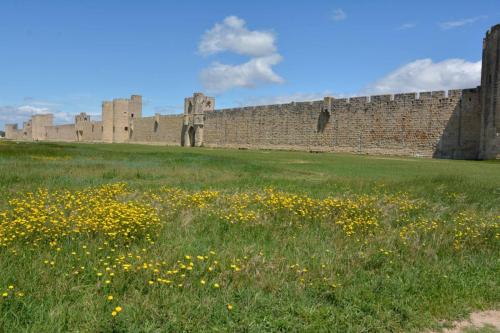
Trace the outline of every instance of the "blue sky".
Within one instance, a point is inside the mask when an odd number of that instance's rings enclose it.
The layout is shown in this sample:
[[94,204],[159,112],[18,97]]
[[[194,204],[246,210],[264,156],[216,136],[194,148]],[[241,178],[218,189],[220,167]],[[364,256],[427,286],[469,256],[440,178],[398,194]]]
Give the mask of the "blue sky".
[[482,38],[489,27],[500,22],[500,4],[498,0],[454,1],[287,1],[105,1],[43,1],[1,0],[0,8],[0,129],[8,120],[21,121],[33,113],[54,112],[58,122],[70,121],[74,113],[85,112],[99,115],[102,100],[141,94],[144,100],[144,114],[182,112],[183,98],[198,90],[216,96],[216,108],[253,104],[319,99],[324,95],[343,96],[391,92],[469,87],[479,84]]

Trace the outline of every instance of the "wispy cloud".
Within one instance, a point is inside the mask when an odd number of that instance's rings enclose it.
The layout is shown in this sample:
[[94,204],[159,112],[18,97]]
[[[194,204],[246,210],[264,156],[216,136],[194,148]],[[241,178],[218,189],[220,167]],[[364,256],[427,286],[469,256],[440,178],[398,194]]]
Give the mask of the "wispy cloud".
[[487,16],[483,15],[481,16],[477,16],[468,18],[458,19],[460,20],[447,21],[439,23],[440,28],[444,30],[447,30],[456,28],[461,27],[465,25],[471,24],[483,19],[487,19]]
[[397,30],[406,30],[415,28],[418,25],[415,23],[407,22],[409,23],[405,23],[397,27]]
[[246,26],[246,22],[241,18],[234,16],[228,16],[220,23],[216,23],[213,28],[205,32],[198,47],[199,52],[203,55],[209,55],[226,52],[249,56],[250,60],[244,63],[236,65],[232,65],[215,62],[201,71],[200,76],[202,84],[207,91],[211,93],[221,93],[236,87],[251,88],[255,87],[261,84],[272,83],[281,83],[285,80],[274,72],[272,67],[280,62],[284,58],[277,52],[276,37],[271,31],[249,30]]
[[[236,103],[242,106],[255,105],[260,105],[283,104],[292,102],[313,101],[318,100],[322,100],[326,96],[334,96],[334,94],[328,90],[321,93],[309,93],[299,92],[288,94],[267,96],[263,96],[246,98]],[[335,97],[342,97],[336,95]]]
[[346,19],[347,18],[347,14],[346,13],[343,9],[339,8],[334,10],[333,10],[331,18],[335,21],[341,21]]
[[481,61],[473,62],[467,61],[463,59],[449,59],[438,62],[435,62],[428,58],[426,59],[419,59],[404,65],[398,68],[377,80],[355,93],[334,93],[328,90],[321,93],[296,93],[280,95],[255,97],[246,98],[238,102],[239,105],[256,105],[279,104],[292,102],[321,100],[326,96],[332,96],[338,98],[346,98],[346,97],[409,92],[419,92],[423,91],[457,89],[466,88],[473,88],[480,84],[481,68]]

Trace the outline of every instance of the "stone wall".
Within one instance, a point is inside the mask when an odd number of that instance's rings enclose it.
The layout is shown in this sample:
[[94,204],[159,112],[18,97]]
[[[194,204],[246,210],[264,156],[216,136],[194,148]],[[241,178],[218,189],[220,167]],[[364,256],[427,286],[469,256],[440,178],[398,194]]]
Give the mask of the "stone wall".
[[[434,156],[440,158],[469,159],[475,159],[479,158],[480,131],[481,125],[480,90],[476,89],[461,90],[462,97],[447,121],[444,121],[445,125],[443,129],[443,133],[438,143]],[[456,90],[456,95],[461,92]]]
[[100,121],[89,121],[85,122],[76,122],[75,128],[77,135],[77,140],[83,142],[102,142],[102,137],[103,123]]
[[331,99],[331,112],[325,112],[324,101],[307,102],[216,110],[205,114],[204,133],[204,145],[214,147],[277,148],[290,149],[336,151],[385,154],[399,154],[417,156],[430,156],[452,158],[475,158],[477,153],[479,122],[479,97],[477,89],[464,90],[464,100],[462,105],[461,90],[450,90],[447,97],[444,91],[403,94],[362,97],[355,97],[348,99]]
[[226,109],[217,110],[205,113],[204,130],[204,145],[215,147],[244,147],[267,148],[271,147],[280,148],[308,149],[313,147],[324,148],[331,146],[332,138],[332,131],[327,129],[318,132],[318,117],[322,108],[323,101],[307,102]]
[[50,126],[46,127],[46,140],[55,141],[77,141],[76,130],[74,124],[65,124],[67,125],[62,125]]
[[173,145],[181,145],[182,115],[157,115],[152,117],[134,118],[132,126],[132,133],[130,141],[137,143],[161,143]]

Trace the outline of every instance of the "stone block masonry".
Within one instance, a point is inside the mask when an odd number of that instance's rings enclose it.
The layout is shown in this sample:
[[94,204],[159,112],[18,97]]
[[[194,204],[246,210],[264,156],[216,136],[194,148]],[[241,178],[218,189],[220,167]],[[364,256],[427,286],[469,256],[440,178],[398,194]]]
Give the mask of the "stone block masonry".
[[500,151],[500,23],[490,29],[487,33],[483,41],[482,65],[481,86],[481,106],[482,110],[481,121],[480,146],[480,150],[479,154],[481,158],[487,159],[498,155]]
[[191,146],[280,149],[385,154],[461,159],[500,159],[500,25],[496,25],[487,32],[483,42],[483,61],[481,86],[470,89],[356,97],[337,99],[330,96],[318,101],[244,107],[227,109],[215,109],[215,99],[198,92],[184,100],[184,114],[142,117],[142,96],[133,94],[129,99],[116,99],[102,102],[102,121],[92,121],[86,113],[75,116],[75,124],[52,126],[53,115],[35,115],[19,129],[16,124],[5,125],[6,139],[19,140],[46,140],[121,143],[143,143]]
[[479,113],[477,109],[479,94],[477,89],[459,90],[421,93],[421,98],[415,94],[405,94],[359,97],[344,99],[326,98],[322,101],[307,102],[216,110],[205,114],[204,130],[204,145],[214,147],[253,148],[273,148],[307,150],[350,152],[374,154],[394,154],[414,156],[429,156],[445,158],[477,158],[479,121]]
[[52,126],[53,124],[53,115],[51,114],[45,114],[41,115],[36,115],[32,117],[32,136],[33,140],[37,141],[40,140],[44,140],[46,137],[46,131],[45,127],[48,126]]
[[182,115],[160,115],[158,114],[152,117],[136,118],[133,122],[133,132],[129,142],[140,143],[148,143],[174,145],[181,145],[181,132],[183,119]]

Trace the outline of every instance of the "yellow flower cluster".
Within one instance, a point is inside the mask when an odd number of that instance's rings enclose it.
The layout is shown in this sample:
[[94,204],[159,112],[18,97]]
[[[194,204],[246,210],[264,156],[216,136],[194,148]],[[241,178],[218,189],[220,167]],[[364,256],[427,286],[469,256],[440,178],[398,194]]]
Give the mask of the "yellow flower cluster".
[[7,209],[0,211],[0,246],[6,246],[13,242],[22,242],[36,245],[42,242],[50,242],[53,246],[60,238],[101,235],[112,240],[131,241],[140,236],[153,243],[152,237],[162,227],[160,215],[168,221],[174,219],[176,214],[185,213],[219,219],[232,224],[237,223],[269,224],[284,223],[302,226],[306,223],[324,223],[340,230],[346,235],[360,242],[371,236],[397,232],[404,244],[432,233],[453,234],[454,248],[459,249],[465,244],[478,244],[489,239],[499,239],[499,216],[494,222],[476,218],[474,214],[452,214],[448,221],[428,217],[429,206],[426,202],[413,200],[403,193],[388,195],[364,195],[345,197],[314,198],[303,194],[288,193],[269,188],[262,191],[229,193],[211,190],[191,191],[168,187],[155,191],[140,193],[129,191],[125,183],[119,183],[89,188],[79,191],[50,191],[42,189],[9,200]]
[[82,235],[102,235],[112,239],[132,240],[140,236],[147,236],[151,229],[159,225],[160,221],[157,211],[149,203],[127,199],[128,191],[125,184],[119,183],[85,189],[81,191],[72,192],[68,191],[57,191],[51,192],[46,189],[40,189],[34,193],[30,193],[8,200],[9,207],[4,211],[0,212],[0,246],[6,246],[15,241],[36,244],[46,240],[54,242],[61,238]]
[[347,236],[358,234],[371,235],[378,228],[381,211],[376,205],[378,198],[368,196],[360,196],[353,198],[333,198],[317,199],[302,195],[288,193],[269,188],[262,192],[238,193],[223,193],[215,191],[202,191],[191,193],[184,190],[172,188],[164,188],[158,193],[148,193],[148,197],[153,200],[169,214],[178,213],[179,211],[196,209],[205,211],[210,216],[214,216],[230,223],[264,223],[268,221],[283,221],[289,223],[303,223],[309,221],[325,221],[340,226]]
[[424,218],[420,218],[415,221],[409,223],[401,227],[399,235],[405,244],[409,241],[413,239],[418,239],[421,235],[425,235],[437,230],[441,222],[437,220],[429,220]]
[[451,222],[435,218],[429,218],[428,213],[433,210],[430,204],[422,200],[411,199],[407,193],[363,195],[347,197],[330,197],[319,199],[297,194],[284,192],[269,188],[259,192],[249,192],[227,193],[207,190],[191,192],[174,188],[164,188],[158,193],[149,193],[148,197],[168,214],[176,214],[182,211],[200,212],[207,216],[214,217],[230,223],[252,223],[256,224],[275,223],[289,223],[301,225],[305,223],[320,222],[340,227],[344,234],[359,242],[378,233],[396,232],[405,245],[412,240],[419,241],[428,234],[439,233],[443,235],[454,233],[454,248],[461,248],[460,244],[473,240],[477,243],[493,237],[499,239],[499,223],[488,221],[476,218],[472,215],[452,214]]
[[453,243],[456,250],[460,249],[465,245],[481,244],[489,240],[500,240],[500,216],[496,216],[496,221],[492,222],[485,221],[483,218],[478,218],[469,212],[463,212],[456,215],[452,220],[454,227],[454,241]]

